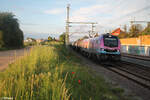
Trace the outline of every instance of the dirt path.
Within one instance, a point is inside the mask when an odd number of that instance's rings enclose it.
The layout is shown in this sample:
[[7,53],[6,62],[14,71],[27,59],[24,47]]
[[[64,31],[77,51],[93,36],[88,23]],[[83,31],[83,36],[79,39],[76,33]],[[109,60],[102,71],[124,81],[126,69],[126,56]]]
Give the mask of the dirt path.
[[25,52],[29,52],[29,51],[31,47],[28,47],[26,48],[14,50],[2,51],[0,51],[0,71],[2,71],[8,67],[8,64],[12,63],[15,59],[17,56],[17,58],[23,56]]

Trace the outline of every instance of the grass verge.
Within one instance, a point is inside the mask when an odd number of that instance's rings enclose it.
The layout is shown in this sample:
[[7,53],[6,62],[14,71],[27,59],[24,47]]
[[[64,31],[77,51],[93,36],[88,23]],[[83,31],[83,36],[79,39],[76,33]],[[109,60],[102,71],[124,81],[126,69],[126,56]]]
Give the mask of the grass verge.
[[31,49],[31,51],[29,54],[25,54],[25,56],[21,59],[16,60],[16,62],[10,65],[8,69],[7,68],[4,72],[0,72],[0,98],[3,97],[11,97],[15,99],[16,100],[121,100],[127,100],[129,99],[123,97],[122,92],[123,94],[123,89],[113,88],[110,85],[105,82],[103,78],[93,75],[94,73],[84,65],[81,63],[80,58],[77,57],[70,52],[60,43],[56,42],[52,42],[47,46],[37,46]]

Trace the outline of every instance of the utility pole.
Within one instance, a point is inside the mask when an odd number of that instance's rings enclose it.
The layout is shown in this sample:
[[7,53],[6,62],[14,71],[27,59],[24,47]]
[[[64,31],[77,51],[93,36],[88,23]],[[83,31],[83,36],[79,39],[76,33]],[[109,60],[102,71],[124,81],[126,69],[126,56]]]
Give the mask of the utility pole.
[[94,32],[94,27],[95,27],[93,22],[92,25],[92,35]]
[[95,35],[94,31],[94,27],[96,26],[93,25],[98,23],[92,23],[92,27],[91,34],[94,35]]
[[67,14],[66,27],[65,39],[65,43],[67,47],[69,44],[69,16],[70,4],[68,4],[67,7]]
[[91,24],[92,26],[92,30],[91,31],[93,35],[94,31],[94,27],[96,27],[93,25],[98,23],[90,22],[70,22],[69,17],[70,8],[70,4],[68,4],[67,7],[67,14],[66,27],[65,40],[65,44],[67,48],[69,44],[69,30],[70,24]]

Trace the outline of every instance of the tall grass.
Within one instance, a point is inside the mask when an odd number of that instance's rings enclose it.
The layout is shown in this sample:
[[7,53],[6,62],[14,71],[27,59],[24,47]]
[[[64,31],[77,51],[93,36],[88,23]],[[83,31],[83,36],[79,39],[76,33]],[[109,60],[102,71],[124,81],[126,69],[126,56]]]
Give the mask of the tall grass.
[[[40,46],[32,49],[30,54],[26,54],[21,60],[17,60],[14,64],[10,65],[10,66],[6,71],[1,73],[0,76],[0,97],[12,97],[17,100],[62,100],[60,99],[64,98],[64,100],[68,100],[69,97],[67,93],[68,89],[67,91],[65,84],[65,80],[62,78],[60,76],[62,69],[59,67],[60,63],[58,60],[58,53],[56,52],[54,47],[46,47]],[[58,66],[59,68],[61,70],[58,70]]]
[[[95,76],[93,72],[91,71],[80,62],[80,59],[75,56],[70,52],[66,49],[64,47],[62,44],[53,42],[48,46],[41,46],[33,47],[30,52],[29,54],[25,53],[25,56],[21,59],[16,60],[16,62],[10,65],[8,69],[7,68],[4,72],[0,72],[0,98],[3,97],[11,97],[15,99],[16,100],[119,100],[119,99],[122,95],[119,89],[118,93],[116,89],[110,87],[102,78]],[[120,97],[117,96],[119,95]]]

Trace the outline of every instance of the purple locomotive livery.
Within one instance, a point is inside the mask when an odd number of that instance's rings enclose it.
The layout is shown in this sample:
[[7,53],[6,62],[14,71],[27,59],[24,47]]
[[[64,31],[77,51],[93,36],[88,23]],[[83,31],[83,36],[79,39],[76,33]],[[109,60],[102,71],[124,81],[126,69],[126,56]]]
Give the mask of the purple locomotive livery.
[[95,59],[95,58],[101,61],[102,60],[109,60],[107,59],[112,60],[119,61],[121,57],[120,51],[121,45],[119,38],[115,36],[108,34],[104,34],[100,35],[99,37],[97,37],[86,39],[75,41],[72,45],[72,46],[75,50],[79,51],[84,55]]

